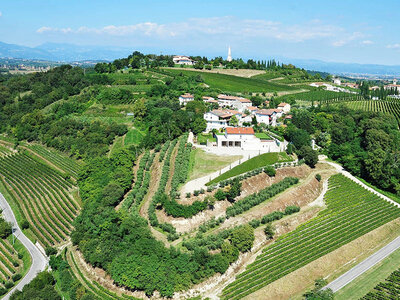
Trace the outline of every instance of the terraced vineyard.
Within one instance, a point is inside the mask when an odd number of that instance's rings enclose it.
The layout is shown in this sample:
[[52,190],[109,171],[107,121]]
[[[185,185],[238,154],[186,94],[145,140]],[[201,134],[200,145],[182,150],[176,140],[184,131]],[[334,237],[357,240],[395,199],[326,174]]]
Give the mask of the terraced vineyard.
[[6,147],[2,145],[0,145],[0,157],[2,157],[13,154],[14,152],[7,147]]
[[64,170],[74,177],[76,178],[80,169],[81,165],[75,160],[63,154],[58,151],[50,149],[38,144],[32,144],[27,146],[42,157],[61,169]]
[[14,278],[16,282],[19,277],[23,275],[24,266],[23,265],[22,256],[18,257],[18,253],[11,243],[6,239],[0,239],[0,286],[5,288],[5,283],[10,281]]
[[306,223],[301,225],[295,230],[277,239],[277,241],[264,249],[262,254],[258,256],[255,262],[246,267],[246,271],[238,275],[235,281],[227,286],[223,291],[222,299],[240,299],[262,288],[272,282],[288,274],[359,237],[400,216],[400,210],[384,200],[366,190],[341,174],[336,174],[329,179],[329,189],[324,198],[327,208],[321,212],[318,216]]
[[21,216],[31,224],[30,229],[35,237],[45,247],[63,242],[71,232],[72,228],[72,222],[76,216],[80,207],[79,203],[70,195],[71,190],[75,188],[73,184],[65,179],[62,174],[24,154],[16,154],[0,158],[0,177],[1,183],[9,195],[8,201],[18,209]]
[[367,300],[375,300],[377,299],[382,300],[399,299],[400,295],[400,269],[394,271],[386,280],[380,283],[370,292],[360,299]]
[[396,99],[392,99],[388,98],[387,100],[368,100],[346,101],[334,101],[336,102],[331,101],[326,103],[333,104],[343,104],[347,106],[352,109],[359,110],[377,112],[381,112],[386,114],[390,114],[394,116],[400,125],[400,100]]

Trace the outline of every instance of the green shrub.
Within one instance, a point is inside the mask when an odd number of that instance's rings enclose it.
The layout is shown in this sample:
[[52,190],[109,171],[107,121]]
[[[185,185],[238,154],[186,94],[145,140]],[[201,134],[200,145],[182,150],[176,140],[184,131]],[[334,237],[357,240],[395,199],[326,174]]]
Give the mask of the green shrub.
[[320,182],[321,180],[321,175],[320,174],[316,174],[315,176],[316,180]]
[[226,198],[226,194],[222,189],[218,189],[214,195],[215,198],[219,201],[225,200]]
[[14,285],[14,283],[9,281],[7,282],[6,282],[4,286],[5,286],[6,289],[9,289],[13,287]]
[[249,224],[245,224],[237,227],[233,229],[231,234],[230,236],[230,240],[233,246],[234,246],[241,252],[246,252],[251,250],[255,238],[254,234],[254,230]]
[[295,213],[300,211],[300,207],[298,206],[287,206],[285,209],[285,214],[288,215]]
[[269,167],[265,167],[263,171],[270,177],[272,177],[276,175],[276,171],[275,168],[271,167],[273,166],[267,166]]
[[28,229],[29,227],[29,222],[25,219],[24,218],[21,222],[21,228],[24,229]]
[[57,249],[54,248],[50,246],[49,246],[45,248],[45,252],[47,256],[53,255],[57,254]]
[[15,282],[21,279],[22,277],[22,275],[18,273],[17,273],[12,276],[12,280]]
[[267,239],[272,239],[275,233],[275,230],[273,226],[269,223],[268,223],[264,229],[264,233],[265,233]]

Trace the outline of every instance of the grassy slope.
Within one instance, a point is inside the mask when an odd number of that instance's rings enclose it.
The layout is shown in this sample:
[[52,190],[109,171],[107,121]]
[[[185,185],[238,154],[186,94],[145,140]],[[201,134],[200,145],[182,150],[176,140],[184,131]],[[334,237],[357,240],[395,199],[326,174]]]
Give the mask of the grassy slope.
[[134,145],[139,145],[145,135],[145,133],[135,128],[131,128],[127,133],[124,140],[124,144],[125,146]]
[[250,159],[226,172],[222,174],[208,183],[206,184],[209,185],[214,184],[232,177],[245,173],[258,168],[273,164],[277,162],[286,161],[290,161],[290,159],[286,153],[280,153],[274,152],[276,153],[265,153]]
[[199,178],[206,175],[214,172],[220,169],[241,158],[243,156],[219,156],[214,154],[210,154],[201,149],[197,149],[191,152],[189,166],[189,180]]
[[335,294],[335,300],[345,300],[358,299],[366,294],[374,288],[378,284],[386,279],[391,273],[399,268],[400,264],[400,248],[394,252],[388,257],[379,263],[359,277],[354,280]]
[[182,73],[191,76],[200,75],[204,78],[205,83],[211,87],[220,89],[224,91],[237,92],[266,92],[283,91],[287,91],[296,90],[296,88],[290,86],[278,84],[273,83],[258,79],[250,78],[246,78],[235,76],[215,73],[211,73],[195,71],[179,70],[168,69],[166,70],[168,73],[177,74]]

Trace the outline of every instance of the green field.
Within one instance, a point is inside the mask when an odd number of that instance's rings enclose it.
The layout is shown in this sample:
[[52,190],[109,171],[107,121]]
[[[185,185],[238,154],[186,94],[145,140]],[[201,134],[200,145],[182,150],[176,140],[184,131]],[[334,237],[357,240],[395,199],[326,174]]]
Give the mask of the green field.
[[293,160],[284,152],[279,153],[275,152],[276,153],[265,153],[250,159],[224,173],[207,183],[208,186],[219,182],[238,175],[248,172],[255,169],[259,168],[279,162],[285,162]]
[[216,142],[216,138],[215,137],[214,138],[212,133],[207,134],[203,133],[201,133],[197,135],[197,143],[204,145],[208,144],[207,143],[207,141],[214,142]]
[[189,180],[195,179],[206,175],[214,172],[218,170],[223,168],[233,162],[241,158],[243,156],[221,156],[213,154],[207,153],[201,149],[196,149],[191,152],[190,160],[189,165]]
[[341,289],[335,293],[335,300],[355,300],[375,289],[373,288],[386,279],[390,274],[398,269],[400,265],[400,248],[386,258]]
[[223,291],[222,299],[240,299],[257,291],[269,284],[348,243],[377,228],[399,217],[400,209],[363,188],[354,182],[340,174],[336,174],[329,179],[329,188],[324,198],[327,208],[319,213],[317,217],[299,226],[293,231],[280,237],[271,245],[263,249],[263,253],[258,256],[254,262],[247,266],[246,271],[238,275],[235,281],[227,286]]
[[143,138],[144,138],[145,134],[144,132],[139,130],[135,128],[131,128],[127,133],[124,140],[124,144],[125,146],[134,145],[139,145]]
[[223,91],[236,92],[270,92],[289,91],[296,90],[297,88],[285,85],[277,84],[258,79],[241,77],[229,75],[214,73],[194,71],[183,70],[179,70],[167,69],[166,72],[172,74],[177,75],[181,73],[191,76],[201,75],[205,83],[211,87],[219,89]]

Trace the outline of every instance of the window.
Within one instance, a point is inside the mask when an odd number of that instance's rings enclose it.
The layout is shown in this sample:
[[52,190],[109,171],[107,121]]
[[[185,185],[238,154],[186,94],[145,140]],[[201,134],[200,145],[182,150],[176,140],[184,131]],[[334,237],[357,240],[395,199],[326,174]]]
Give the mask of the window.
[[241,142],[239,141],[235,141],[235,147],[241,147]]
[[226,141],[222,141],[222,146],[225,147],[227,146],[227,142]]
[[233,141],[229,141],[229,146],[232,147],[234,143]]

